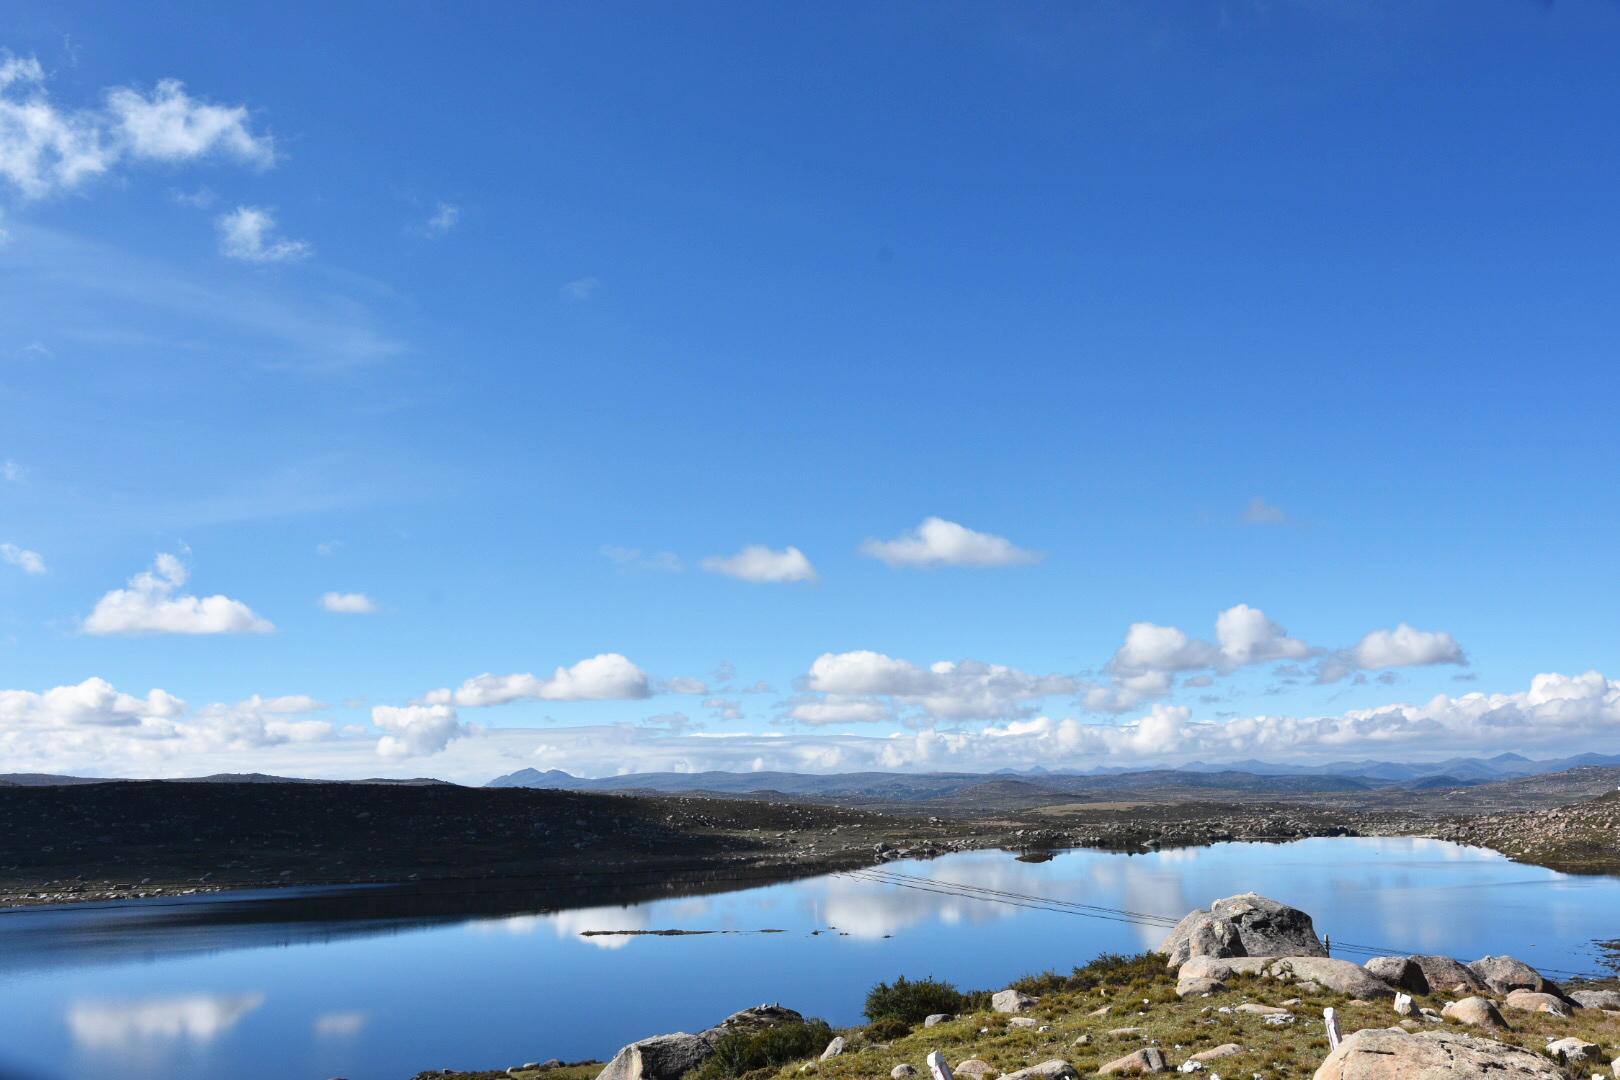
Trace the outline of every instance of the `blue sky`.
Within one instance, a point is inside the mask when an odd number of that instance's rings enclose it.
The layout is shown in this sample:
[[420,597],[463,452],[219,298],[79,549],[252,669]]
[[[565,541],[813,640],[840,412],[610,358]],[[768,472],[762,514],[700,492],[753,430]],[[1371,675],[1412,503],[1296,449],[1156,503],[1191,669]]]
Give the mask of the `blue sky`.
[[868,5],[378,5],[240,10],[174,2],[153,8],[22,1],[0,16],[0,769],[143,775],[256,770],[331,776],[432,774],[474,782],[516,768],[969,768],[1618,750],[1615,390],[1620,126],[1611,98],[1620,10],[1613,2]]

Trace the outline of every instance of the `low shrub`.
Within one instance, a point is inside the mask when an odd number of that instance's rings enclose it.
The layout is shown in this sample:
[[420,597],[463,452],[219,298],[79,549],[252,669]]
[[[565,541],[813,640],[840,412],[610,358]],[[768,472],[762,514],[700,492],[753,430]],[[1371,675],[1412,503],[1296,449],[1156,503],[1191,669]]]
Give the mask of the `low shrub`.
[[892,985],[880,982],[867,995],[863,1011],[869,1021],[896,1020],[910,1028],[920,1023],[932,1013],[954,1014],[971,1010],[975,997],[961,993],[951,984],[928,977],[912,982],[901,975]]
[[753,1032],[739,1033],[724,1036],[716,1043],[715,1054],[700,1068],[688,1074],[688,1080],[721,1080],[738,1077],[756,1070],[773,1068],[806,1058],[819,1056],[833,1037],[833,1030],[823,1019],[813,1018],[801,1023],[783,1024]]

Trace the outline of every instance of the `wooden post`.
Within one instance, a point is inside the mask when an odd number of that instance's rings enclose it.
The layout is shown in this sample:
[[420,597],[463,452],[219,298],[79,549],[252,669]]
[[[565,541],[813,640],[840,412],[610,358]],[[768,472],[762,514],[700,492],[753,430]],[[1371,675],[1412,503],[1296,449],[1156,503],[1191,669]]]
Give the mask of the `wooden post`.
[[1324,1011],[1324,1020],[1331,1049],[1337,1049],[1342,1041],[1342,1034],[1335,1008],[1327,1007]]
[[955,1080],[952,1071],[942,1054],[938,1051],[932,1051],[927,1055],[926,1062],[932,1076],[933,1080]]

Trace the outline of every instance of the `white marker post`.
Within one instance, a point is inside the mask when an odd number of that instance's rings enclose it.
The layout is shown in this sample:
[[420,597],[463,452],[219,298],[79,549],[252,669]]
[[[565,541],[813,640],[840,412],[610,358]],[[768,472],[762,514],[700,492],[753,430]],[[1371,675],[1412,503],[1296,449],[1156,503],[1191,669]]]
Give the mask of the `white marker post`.
[[927,1055],[926,1062],[932,1076],[933,1080],[955,1080],[952,1071],[942,1054],[938,1051],[932,1051]]
[[1335,1008],[1327,1007],[1323,1011],[1326,1030],[1331,1049],[1337,1049],[1342,1041],[1342,1034]]

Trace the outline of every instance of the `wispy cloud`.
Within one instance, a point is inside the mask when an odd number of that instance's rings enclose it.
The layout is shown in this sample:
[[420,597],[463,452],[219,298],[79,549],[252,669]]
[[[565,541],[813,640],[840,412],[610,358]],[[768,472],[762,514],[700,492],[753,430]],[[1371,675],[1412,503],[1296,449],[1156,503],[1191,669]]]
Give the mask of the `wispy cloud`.
[[278,237],[276,221],[272,210],[260,207],[241,206],[218,218],[216,223],[219,230],[221,253],[231,258],[258,263],[271,263],[296,261],[311,255],[314,249],[306,242]]
[[131,578],[127,589],[115,589],[104,595],[83,623],[84,632],[96,635],[270,633],[275,627],[240,601],[220,595],[201,597],[176,592],[188,581],[188,569],[175,554],[159,554],[152,568]]
[[108,89],[101,107],[59,109],[45,90],[46,74],[36,58],[0,53],[0,178],[10,182],[25,198],[35,199],[74,189],[129,162],[179,163],[210,159],[229,160],[261,169],[275,163],[274,142],[268,134],[254,134],[246,107],[213,105],[189,96],[180,81],[165,78],[149,93],[128,86]]
[[936,517],[929,517],[918,526],[889,541],[867,539],[860,547],[861,554],[880,559],[891,566],[1007,566],[1033,563],[1044,557],[1041,553],[1021,549],[1005,538],[982,532]]
[[619,545],[605,545],[599,549],[601,554],[625,571],[681,572],[684,568],[683,562],[675,553],[666,551],[646,552],[638,548],[632,548]]
[[458,226],[462,210],[456,205],[441,201],[436,204],[435,211],[423,225],[423,231],[429,236],[442,236],[447,234]]
[[817,581],[817,574],[809,559],[797,548],[791,546],[781,551],[776,551],[764,546],[747,546],[734,556],[706,556],[701,563],[704,570],[757,584],[766,583],[775,584]]
[[598,295],[604,285],[600,280],[594,277],[588,277],[567,282],[560,287],[561,295],[566,299],[577,302],[587,301]]
[[0,543],[0,558],[6,562],[19,567],[26,573],[33,575],[43,575],[47,573],[47,567],[42,557],[36,552],[21,548],[13,543]]
[[372,598],[362,593],[325,592],[321,597],[319,603],[325,611],[344,614],[368,614],[377,612],[377,606]]
[[607,653],[588,658],[568,667],[559,666],[549,678],[527,673],[506,675],[484,674],[467,680],[457,689],[437,689],[422,698],[426,703],[465,706],[492,706],[522,699],[554,701],[631,700],[649,697],[653,693],[651,681],[647,674],[620,653]]
[[18,484],[25,482],[28,472],[25,468],[16,462],[9,459],[0,464],[0,477],[9,483]]

